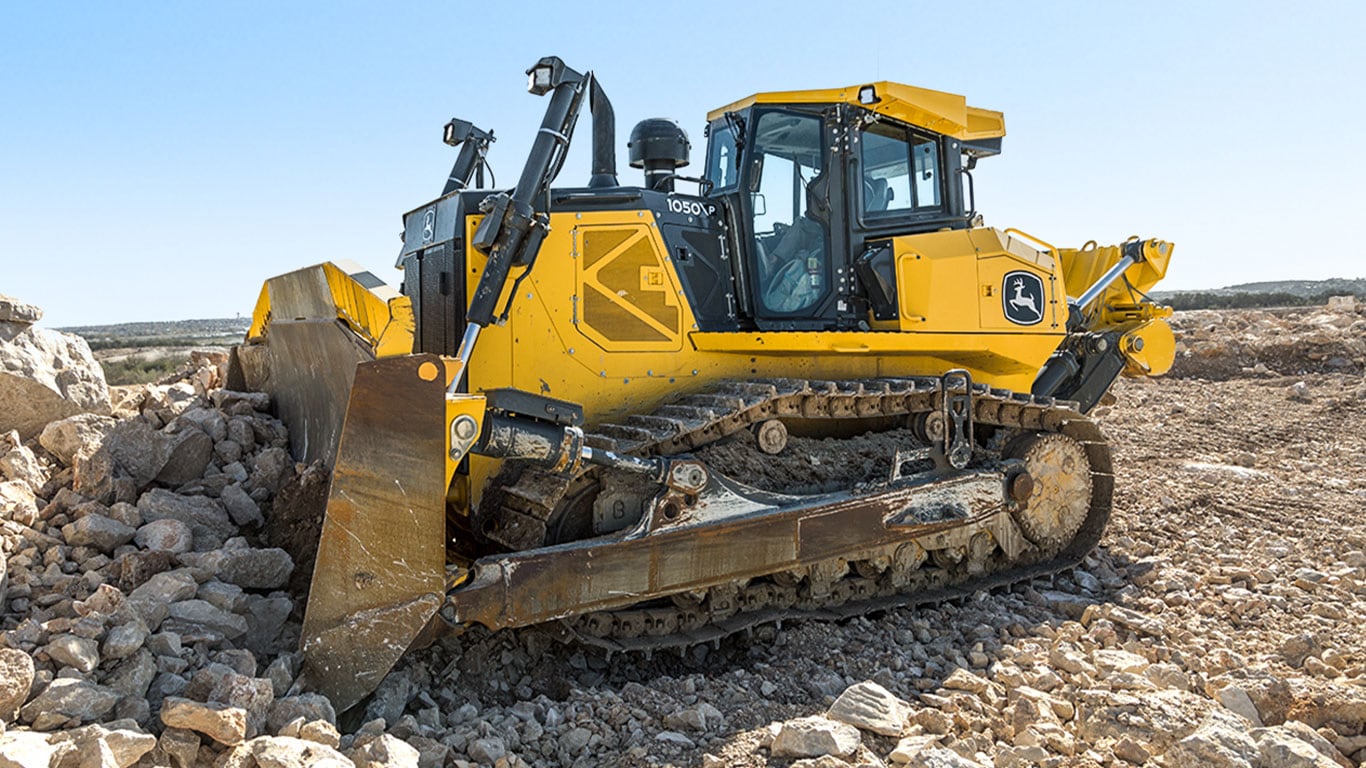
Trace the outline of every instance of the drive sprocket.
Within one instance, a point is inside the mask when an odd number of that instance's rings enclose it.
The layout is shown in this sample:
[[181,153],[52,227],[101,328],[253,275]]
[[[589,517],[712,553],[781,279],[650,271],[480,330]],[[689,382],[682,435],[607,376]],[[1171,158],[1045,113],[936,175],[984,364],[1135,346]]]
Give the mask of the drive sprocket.
[[1023,460],[1034,487],[1025,504],[1012,513],[1024,536],[1050,556],[1059,551],[1077,535],[1089,513],[1092,487],[1091,470],[1084,447],[1072,438],[1060,433],[1028,434],[1011,444],[1005,451],[1006,457]]

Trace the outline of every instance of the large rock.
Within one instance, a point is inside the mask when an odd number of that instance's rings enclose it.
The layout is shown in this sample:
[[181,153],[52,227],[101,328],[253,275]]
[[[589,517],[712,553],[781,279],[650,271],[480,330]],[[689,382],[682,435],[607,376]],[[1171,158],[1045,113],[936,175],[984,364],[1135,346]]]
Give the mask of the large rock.
[[0,294],[0,323],[21,327],[32,325],[42,319],[43,311],[37,306],[7,295]]
[[116,548],[133,540],[137,530],[132,527],[100,514],[89,514],[61,528],[67,544],[74,546],[87,546],[92,547],[106,554],[112,553]]
[[355,763],[356,768],[418,768],[420,756],[418,750],[396,737],[389,734],[381,734],[346,752],[346,756]]
[[242,549],[225,550],[219,566],[218,575],[223,581],[249,589],[278,589],[286,585],[293,570],[293,561],[285,550],[278,548],[256,549]]
[[46,735],[29,731],[16,731],[0,735],[0,768],[49,768],[57,748],[50,744]]
[[183,635],[195,636],[207,631],[225,638],[232,639],[242,636],[248,628],[245,618],[233,613],[223,610],[204,600],[192,599],[172,604],[168,608],[168,614],[161,628]]
[[25,525],[32,525],[36,523],[39,512],[34,492],[25,482],[14,480],[0,481],[0,520],[10,520]]
[[158,743],[159,751],[171,760],[173,768],[191,768],[195,765],[201,742],[199,735],[192,730],[176,728],[166,728],[162,733]]
[[204,472],[213,454],[213,441],[209,436],[196,427],[186,424],[180,431],[166,436],[162,446],[165,459],[162,467],[155,478],[157,482],[170,486],[179,486],[199,478]]
[[102,370],[94,358],[87,343],[78,336],[31,326],[25,322],[0,321],[0,432],[17,430],[24,441],[36,436],[48,423],[84,412],[107,414],[110,410],[108,390]]
[[141,648],[145,643],[150,633],[145,623],[139,619],[134,618],[126,623],[114,627],[109,630],[103,642],[102,649],[102,658],[108,660],[114,660],[126,658]]
[[103,683],[109,688],[131,699],[141,700],[145,697],[158,672],[156,656],[144,648],[134,652],[127,658],[118,663],[103,679]]
[[818,716],[810,716],[782,722],[771,746],[773,757],[818,757],[826,755],[845,756],[851,754],[861,743],[859,732],[854,726]]
[[1215,711],[1194,732],[1182,739],[1165,754],[1165,762],[1171,768],[1253,768],[1258,759],[1258,747],[1248,733],[1242,720],[1238,716]]
[[117,423],[113,418],[93,413],[83,413],[50,423],[43,429],[39,437],[39,443],[66,466],[73,466],[78,454],[91,454],[99,448],[105,437]]
[[336,712],[330,701],[319,693],[306,693],[279,699],[274,703],[269,714],[267,726],[269,730],[277,732],[288,723],[297,718],[308,722],[321,720],[336,726]]
[[238,483],[225,487],[220,496],[220,500],[226,509],[233,522],[242,527],[261,525],[264,521],[259,505]]
[[141,757],[155,748],[157,741],[156,736],[129,729],[110,729],[100,725],[92,725],[54,734],[51,738],[52,745],[58,749],[54,757],[53,768],[84,768],[88,765],[99,765],[89,759],[96,754],[106,754],[112,759],[114,768],[127,768],[137,762]]
[[1154,754],[1165,752],[1168,747],[1193,732],[1210,706],[1209,700],[1184,691],[1168,690],[1145,692],[1142,697],[1097,689],[1086,689],[1078,692],[1076,704],[1080,729],[1078,735],[1091,743],[1106,737],[1118,741],[1126,737]]
[[100,663],[99,646],[96,640],[69,634],[54,637],[45,649],[49,657],[60,664],[71,667],[84,674],[92,671]]
[[19,649],[0,649],[0,721],[6,724],[12,723],[18,715],[20,708],[27,698],[33,683],[35,672],[35,666],[31,655]]
[[[259,733],[264,729],[274,701],[273,687],[269,679],[252,677],[224,669],[216,674],[207,669],[191,680],[191,688],[207,684],[209,688],[206,700],[243,709],[247,714],[249,733]],[[205,680],[201,682],[200,675],[205,675]]]
[[108,456],[112,465],[123,475],[131,478],[139,488],[147,485],[155,478],[165,464],[165,437],[140,417],[119,421],[105,437],[101,451]]
[[48,730],[62,725],[71,720],[86,722],[99,720],[109,713],[123,696],[119,692],[87,681],[69,678],[59,678],[52,681],[43,692],[23,706],[20,712],[21,719],[31,724],[35,730]]
[[849,724],[861,729],[888,736],[899,736],[906,723],[909,706],[880,685],[869,680],[850,687],[843,692],[829,708],[827,715],[830,719]]
[[178,569],[154,574],[128,595],[128,602],[150,628],[157,628],[169,613],[169,605],[193,597],[198,589],[198,584],[193,575],[186,569]]
[[25,483],[35,494],[39,493],[47,481],[47,473],[29,448],[23,444],[17,432],[13,431],[0,437],[0,476]]
[[[1339,764],[1328,751],[1336,752],[1332,745],[1325,743],[1315,744],[1285,726],[1256,729],[1253,734],[1258,752],[1260,768],[1336,768]],[[1325,742],[1315,731],[1304,727],[1311,739],[1318,742]]]
[[137,530],[134,539],[135,543],[144,549],[179,554],[191,551],[193,547],[193,532],[189,525],[180,519],[166,518],[146,523]]
[[213,499],[200,496],[180,496],[164,489],[153,489],[142,495],[138,501],[137,508],[145,523],[165,519],[177,519],[189,525],[193,533],[195,550],[206,551],[221,547],[226,539],[235,535],[238,531],[220,504]]
[[247,727],[247,713],[244,709],[223,704],[207,704],[177,697],[167,697],[163,703],[160,715],[163,724],[169,727],[192,730],[203,734],[228,747],[240,744],[246,739]]
[[352,761],[336,750],[321,744],[296,738],[282,737],[260,737],[240,745],[225,753],[218,764],[232,768],[252,768],[256,766],[263,768],[352,768]]
[[263,449],[257,456],[255,470],[252,474],[252,485],[256,488],[265,488],[274,493],[279,491],[283,485],[292,475],[294,464],[293,460],[285,449],[276,447]]

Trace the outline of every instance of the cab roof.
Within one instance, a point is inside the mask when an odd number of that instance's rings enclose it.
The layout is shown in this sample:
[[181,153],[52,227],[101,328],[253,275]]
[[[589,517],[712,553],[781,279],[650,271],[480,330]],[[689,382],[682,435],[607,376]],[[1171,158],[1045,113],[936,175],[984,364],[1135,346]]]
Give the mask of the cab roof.
[[[745,109],[758,104],[821,104],[844,103],[855,105],[921,128],[965,141],[973,141],[1003,137],[1005,133],[1003,113],[967,106],[964,96],[886,81],[839,88],[759,93],[711,111],[708,115],[709,122],[723,117],[725,113]],[[876,101],[869,103],[860,102],[860,91],[873,87]]]

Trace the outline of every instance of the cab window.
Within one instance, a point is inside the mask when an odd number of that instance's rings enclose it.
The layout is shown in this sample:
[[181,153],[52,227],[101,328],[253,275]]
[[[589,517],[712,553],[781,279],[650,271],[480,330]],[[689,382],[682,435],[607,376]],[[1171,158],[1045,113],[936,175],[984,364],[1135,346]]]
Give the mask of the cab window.
[[737,151],[733,127],[724,123],[715,123],[711,127],[705,178],[712,182],[712,189],[722,189],[734,186],[738,178]]
[[861,143],[862,185],[862,212],[874,215],[886,212],[927,211],[938,209],[942,204],[938,141],[931,137],[918,135],[900,127],[883,123],[875,123],[865,128]]
[[827,179],[823,170],[823,130],[820,116],[789,112],[771,111],[760,114],[755,128],[753,149],[747,153],[748,190],[752,207],[758,298],[769,314],[794,314],[813,307],[826,293],[829,282],[828,235],[829,212],[825,205]]

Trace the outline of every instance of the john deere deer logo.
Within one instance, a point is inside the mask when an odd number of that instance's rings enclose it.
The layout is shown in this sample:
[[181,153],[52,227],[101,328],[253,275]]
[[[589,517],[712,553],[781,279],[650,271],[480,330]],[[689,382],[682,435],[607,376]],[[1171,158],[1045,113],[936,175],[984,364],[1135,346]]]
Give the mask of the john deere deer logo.
[[1002,298],[1004,314],[1010,322],[1020,325],[1033,325],[1039,323],[1043,318],[1044,289],[1042,280],[1034,273],[1023,271],[1015,271],[1006,274],[1003,280]]

